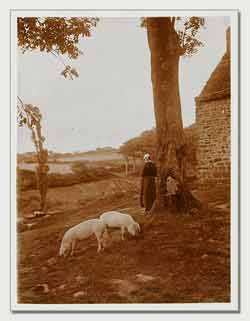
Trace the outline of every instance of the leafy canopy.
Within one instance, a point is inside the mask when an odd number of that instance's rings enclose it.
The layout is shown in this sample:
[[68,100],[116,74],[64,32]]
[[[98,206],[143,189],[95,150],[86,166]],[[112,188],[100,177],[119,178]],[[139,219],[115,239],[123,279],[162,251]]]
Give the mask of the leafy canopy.
[[177,17],[176,20],[176,29],[179,39],[179,43],[182,50],[182,54],[186,56],[190,56],[196,53],[197,52],[199,47],[203,46],[203,43],[197,38],[200,28],[205,26],[205,19],[201,17],[191,17],[187,18]]
[[[205,19],[202,17],[197,17],[166,17],[166,19],[170,19],[171,23],[170,25],[176,32],[178,36],[180,48],[181,55],[186,56],[190,56],[196,53],[199,47],[203,46],[203,44],[198,38],[198,33],[201,28],[205,26]],[[141,18],[141,26],[147,28],[147,18]]]
[[[21,49],[23,53],[29,51],[37,49],[46,52],[51,53],[57,57],[61,55],[66,55],[71,59],[76,59],[83,52],[78,48],[79,39],[82,37],[91,37],[91,29],[97,25],[99,18],[72,17],[68,18],[64,17],[19,17],[17,20],[17,25],[18,45]],[[65,64],[63,60],[61,61],[65,68],[61,73],[65,78],[69,77],[73,80],[73,76],[79,77],[76,70],[70,66]]]
[[17,18],[18,30],[18,44],[23,51],[38,49],[41,51],[45,51],[49,52],[54,51],[61,55],[67,54],[69,58],[76,59],[81,53],[77,45],[80,37],[91,37],[91,28],[96,26],[98,19],[96,18],[83,18],[73,17],[69,18],[59,17],[26,17],[26,18]]
[[[64,55],[71,59],[76,59],[82,52],[79,48],[78,44],[81,37],[90,37],[91,35],[92,28],[96,27],[99,20],[98,18],[76,17],[20,17],[17,19],[18,41],[18,45],[21,49],[23,53],[29,51],[37,49],[41,51],[45,51],[51,53],[57,57]],[[205,19],[201,17],[166,17],[166,19],[170,19],[172,28],[177,32],[182,55],[189,56],[197,52],[198,48],[203,45],[197,36],[198,32],[205,24]],[[72,79],[79,76],[76,70],[69,65],[65,64],[63,60],[60,60],[64,66],[64,70],[61,73],[64,77]],[[147,27],[147,18],[142,18],[141,23],[142,27]]]

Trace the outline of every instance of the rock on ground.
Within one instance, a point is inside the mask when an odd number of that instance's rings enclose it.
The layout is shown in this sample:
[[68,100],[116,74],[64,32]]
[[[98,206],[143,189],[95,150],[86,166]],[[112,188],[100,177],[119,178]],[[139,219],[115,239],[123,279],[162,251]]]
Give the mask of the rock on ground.
[[73,294],[74,298],[80,298],[85,296],[86,294],[86,292],[84,291],[79,291],[75,293],[74,292],[74,296]]
[[137,281],[142,282],[146,282],[151,281],[155,279],[155,277],[154,277],[140,273],[136,275]]

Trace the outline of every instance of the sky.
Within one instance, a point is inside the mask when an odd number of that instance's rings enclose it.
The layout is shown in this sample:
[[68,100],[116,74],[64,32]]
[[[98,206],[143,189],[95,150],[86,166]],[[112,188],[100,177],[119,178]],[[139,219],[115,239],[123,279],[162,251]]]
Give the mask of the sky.
[[[147,41],[146,29],[140,27],[140,19],[130,18],[101,18],[91,37],[82,39],[79,44],[83,54],[77,60],[65,61],[77,69],[80,76],[72,80],[68,80],[61,76],[60,72],[64,69],[60,61],[51,54],[36,51],[22,54],[19,49],[17,54],[18,76],[18,94],[25,103],[30,103],[38,106],[43,114],[42,126],[43,134],[46,139],[46,147],[56,152],[72,152],[92,150],[101,147],[107,146],[118,147],[124,142],[155,126],[152,86],[150,76],[150,54]],[[209,77],[223,55],[226,47],[226,29],[229,25],[229,17],[208,17],[206,21],[206,28],[200,31],[199,38],[205,44],[192,58],[181,58],[179,76],[183,121],[185,127],[195,122],[195,105],[194,98],[198,96]],[[18,128],[18,153],[34,151],[29,128]]]

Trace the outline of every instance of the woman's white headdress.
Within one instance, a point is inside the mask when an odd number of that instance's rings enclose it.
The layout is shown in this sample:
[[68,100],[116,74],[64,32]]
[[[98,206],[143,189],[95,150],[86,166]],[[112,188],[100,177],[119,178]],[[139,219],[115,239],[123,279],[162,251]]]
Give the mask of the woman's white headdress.
[[147,153],[145,154],[143,159],[145,160],[143,161],[147,161],[150,160],[150,155]]

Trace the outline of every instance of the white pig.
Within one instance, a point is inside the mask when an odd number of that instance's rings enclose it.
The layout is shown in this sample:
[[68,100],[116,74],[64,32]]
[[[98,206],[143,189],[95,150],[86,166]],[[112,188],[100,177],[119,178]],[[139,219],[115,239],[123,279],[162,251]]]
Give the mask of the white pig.
[[85,239],[89,237],[93,234],[95,234],[98,243],[98,247],[97,251],[100,252],[103,247],[104,249],[104,244],[103,235],[106,229],[106,227],[103,221],[99,219],[91,219],[86,221],[85,221],[67,230],[63,237],[60,248],[59,255],[64,257],[68,255],[69,253],[72,255],[74,254],[74,250],[76,246],[77,241],[79,241]]
[[115,211],[109,211],[111,212],[106,212],[101,215],[100,218],[104,223],[107,227],[113,227],[113,228],[117,227],[121,229],[121,235],[123,241],[124,239],[125,232],[126,228],[127,230],[131,235],[135,236],[136,232],[140,232],[140,227],[138,223],[128,214],[122,213]]

